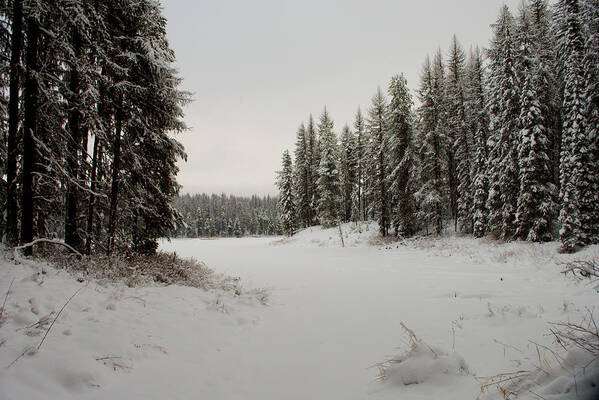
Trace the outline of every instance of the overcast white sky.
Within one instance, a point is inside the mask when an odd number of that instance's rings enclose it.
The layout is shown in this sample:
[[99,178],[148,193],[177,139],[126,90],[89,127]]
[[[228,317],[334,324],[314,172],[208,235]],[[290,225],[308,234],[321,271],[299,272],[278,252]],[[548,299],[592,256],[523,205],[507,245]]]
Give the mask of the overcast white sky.
[[378,85],[385,89],[391,76],[404,72],[413,91],[418,87],[420,70],[425,56],[440,47],[445,52],[454,32],[466,50],[472,45],[486,46],[491,35],[490,24],[494,22],[502,5],[507,4],[515,13],[522,0],[368,0],[306,0],[296,1],[274,0],[163,0],[164,12],[168,22],[168,37],[177,57],[177,66],[183,79],[183,88],[194,92],[194,102],[186,108],[186,122],[191,129],[179,137],[188,152],[188,161],[180,163],[181,171],[178,178],[184,193],[209,192],[236,194],[275,194],[275,171],[280,168],[281,153],[286,149],[293,150],[297,127],[312,113],[316,120],[326,104],[338,133],[345,123],[351,124],[358,106],[366,110]]

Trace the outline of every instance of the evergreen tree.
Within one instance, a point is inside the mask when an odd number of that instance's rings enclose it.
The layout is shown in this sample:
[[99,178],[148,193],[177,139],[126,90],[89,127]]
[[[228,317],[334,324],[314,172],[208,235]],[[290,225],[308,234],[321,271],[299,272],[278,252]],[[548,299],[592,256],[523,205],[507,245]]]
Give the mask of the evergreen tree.
[[317,186],[317,182],[319,177],[318,173],[320,162],[320,146],[314,121],[312,116],[310,114],[306,128],[306,137],[308,145],[307,155],[309,167],[308,187],[310,199],[311,223],[312,224],[317,222],[317,207],[319,195]]
[[473,233],[475,237],[481,237],[485,235],[487,228],[488,211],[486,205],[488,194],[487,161],[488,155],[487,144],[489,119],[486,108],[484,73],[483,59],[479,49],[475,48],[470,54],[467,71],[468,77],[467,82],[468,86],[466,92],[467,96],[466,105],[470,129],[474,147],[474,159],[472,164],[473,206],[472,214],[473,218]]
[[[10,80],[8,110],[8,123],[7,142],[6,165],[6,178],[7,182],[6,195],[6,242],[10,245],[16,245],[18,241],[17,209],[17,159],[18,155],[17,140],[17,133],[19,122],[19,90],[21,78],[21,57],[23,46],[23,0],[13,0],[10,42]],[[4,11],[3,19],[8,19],[8,10]],[[5,49],[8,50],[8,42]]]
[[560,30],[560,40],[566,52],[563,58],[564,62],[565,83],[563,109],[563,122],[560,175],[561,186],[560,191],[561,206],[560,217],[561,226],[560,237],[565,250],[573,250],[576,246],[592,242],[595,216],[591,210],[596,207],[597,197],[597,192],[593,182],[597,174],[592,162],[593,150],[586,131],[588,120],[585,114],[587,107],[585,77],[583,65],[584,51],[584,37],[582,32],[580,6],[579,1],[575,0],[560,0],[557,5]]
[[420,162],[419,175],[420,189],[415,193],[420,205],[419,219],[426,222],[426,229],[431,224],[437,236],[441,234],[443,229],[443,218],[446,201],[445,183],[443,179],[444,171],[444,164],[442,150],[443,135],[440,127],[443,122],[439,102],[439,94],[432,66],[428,55],[422,69],[420,86],[418,94],[421,105],[418,109],[420,141]]
[[298,129],[295,152],[295,189],[298,212],[298,221],[302,227],[308,227],[311,223],[311,209],[310,205],[311,201],[310,188],[310,166],[308,142],[306,135],[306,130],[303,122]]
[[369,137],[368,158],[368,188],[369,206],[379,225],[379,231],[382,236],[388,236],[390,222],[389,215],[389,195],[387,185],[387,178],[388,168],[386,139],[388,127],[388,108],[386,100],[380,88],[373,97],[371,106],[369,110],[369,116],[367,128]]
[[[599,170],[599,0],[583,0],[581,5],[583,22],[585,26],[585,55],[583,59],[583,66],[585,81],[586,114],[587,122],[585,128],[589,148],[591,152],[589,159],[591,172]],[[599,173],[589,177],[592,193],[595,193],[594,199],[589,199],[588,206],[584,208],[583,213],[587,215],[588,227],[588,242],[594,244],[599,243]]]
[[528,9],[522,7],[519,21],[520,67],[523,84],[520,105],[518,150],[520,169],[520,187],[516,220],[516,237],[524,240],[539,241],[548,241],[552,239],[554,213],[555,205],[552,197],[556,187],[551,183],[552,177],[548,132],[537,89],[540,85],[537,79],[541,76],[538,71],[539,61],[535,54]]
[[278,177],[279,199],[279,210],[281,223],[284,233],[288,236],[292,236],[295,232],[296,207],[294,202],[293,193],[293,170],[291,157],[288,151],[284,151],[282,161],[282,169],[279,173]]
[[344,222],[349,222],[352,217],[353,194],[355,194],[356,178],[356,146],[354,134],[346,124],[342,130],[340,141],[340,161],[339,166],[341,179],[342,197],[342,207],[343,211],[342,218]]
[[473,138],[467,124],[465,89],[465,58],[464,51],[454,35],[449,52],[448,64],[447,89],[448,147],[452,147],[455,164],[457,183],[456,199],[457,205],[457,224],[464,233],[473,233],[473,199],[472,166],[473,157],[472,153],[473,143]]
[[317,190],[319,194],[317,207],[318,217],[321,224],[325,227],[329,227],[334,226],[339,223],[343,215],[341,208],[341,180],[339,169],[339,152],[337,142],[337,138],[333,130],[333,122],[330,118],[325,108],[320,118],[318,128],[319,132],[320,152],[320,164],[318,172]]
[[367,219],[366,212],[367,207],[366,204],[365,185],[367,166],[367,160],[368,138],[365,129],[365,123],[360,108],[358,108],[354,121],[355,143],[356,184],[355,188],[355,192],[353,196],[354,202],[353,206],[354,210],[355,219],[363,221]]
[[537,94],[546,128],[549,142],[550,158],[552,173],[551,182],[559,186],[559,172],[562,122],[561,121],[561,100],[559,78],[555,44],[556,40],[554,31],[551,22],[551,14],[546,0],[531,0],[527,10],[530,15],[530,27],[532,35],[531,48],[536,60],[535,77]]
[[413,189],[411,180],[413,159],[412,138],[413,121],[412,110],[413,103],[404,75],[392,77],[388,91],[390,99],[388,113],[389,117],[387,137],[387,146],[389,153],[389,180],[388,185],[392,202],[391,219],[396,235],[404,237],[412,236],[415,232]]
[[447,122],[449,118],[447,92],[447,82],[445,74],[445,66],[440,48],[438,49],[433,60],[433,86],[435,102],[437,103],[437,112],[439,116],[438,123],[436,129],[441,140],[441,149],[443,154],[445,166],[444,171],[446,175],[445,180],[449,195],[449,210],[454,221],[454,230],[457,231],[458,205],[458,187],[457,162],[455,152],[455,138],[453,134],[450,130]]
[[490,172],[489,177],[489,196],[487,204],[489,211],[489,230],[507,241],[515,235],[515,220],[518,197],[520,187],[517,145],[518,141],[518,118],[520,114],[519,94],[522,90],[519,86],[516,64],[516,52],[514,34],[514,23],[513,18],[508,8],[504,6],[501,10],[498,20],[494,25],[494,36],[489,50],[490,68],[490,75],[489,112],[490,116],[489,159]]

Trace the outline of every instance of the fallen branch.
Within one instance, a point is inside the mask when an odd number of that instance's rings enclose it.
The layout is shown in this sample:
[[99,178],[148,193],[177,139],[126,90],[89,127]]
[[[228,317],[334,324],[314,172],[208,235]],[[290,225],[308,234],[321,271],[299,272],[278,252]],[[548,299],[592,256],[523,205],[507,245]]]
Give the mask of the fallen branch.
[[80,257],[83,257],[81,253],[69,245],[59,240],[40,238],[33,241],[20,246],[14,247],[14,251],[21,250],[26,248],[31,247],[39,243],[46,243],[64,246],[65,247]]

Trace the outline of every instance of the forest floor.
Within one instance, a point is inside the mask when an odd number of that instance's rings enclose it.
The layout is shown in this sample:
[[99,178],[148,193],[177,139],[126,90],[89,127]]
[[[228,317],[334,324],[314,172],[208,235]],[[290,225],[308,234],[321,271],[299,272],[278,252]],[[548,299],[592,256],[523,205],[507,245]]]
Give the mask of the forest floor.
[[435,239],[417,239],[404,242],[383,242],[376,238],[376,226],[345,224],[343,248],[338,228],[325,230],[317,227],[302,231],[292,238],[253,238],[206,240],[187,239],[161,243],[161,250],[198,259],[219,273],[241,278],[238,291],[208,285],[207,289],[157,284],[134,287],[105,280],[91,279],[25,259],[16,264],[5,253],[0,263],[0,399],[345,399],[450,399],[505,398],[493,383],[481,395],[481,388],[490,377],[514,379],[499,383],[510,399],[592,399],[599,374],[599,361],[571,346],[568,352],[555,343],[551,322],[583,322],[599,304],[599,294],[590,280],[577,280],[561,273],[566,261],[599,257],[598,245],[571,255],[558,254],[559,244],[504,243],[451,236]]

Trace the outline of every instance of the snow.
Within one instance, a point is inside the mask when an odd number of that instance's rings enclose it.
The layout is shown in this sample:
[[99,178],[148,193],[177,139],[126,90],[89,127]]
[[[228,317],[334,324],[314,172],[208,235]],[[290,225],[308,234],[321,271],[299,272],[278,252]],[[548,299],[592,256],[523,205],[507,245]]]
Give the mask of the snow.
[[[199,259],[218,272],[240,277],[244,288],[265,288],[268,292],[268,305],[251,296],[216,290],[209,291],[172,285],[131,288],[117,284],[78,281],[65,272],[34,263],[15,264],[0,260],[0,302],[14,278],[0,326],[0,399],[180,399],[195,398],[218,399],[476,399],[482,383],[475,378],[522,370],[532,370],[522,388],[537,380],[546,398],[572,398],[572,391],[561,397],[550,397],[572,388],[571,371],[587,359],[574,352],[563,356],[573,364],[567,373],[541,345],[558,351],[549,332],[549,322],[579,321],[598,304],[599,296],[591,284],[562,276],[560,261],[599,255],[597,245],[574,255],[557,254],[560,244],[501,243],[483,239],[449,237],[382,243],[375,224],[343,224],[344,248],[337,229],[309,228],[290,238],[253,238],[206,240],[186,239],[160,243],[163,250]],[[83,286],[56,321],[39,350],[29,352],[7,368],[25,349],[34,349],[67,299]],[[576,388],[590,387],[597,369],[587,368],[587,387],[578,376]],[[380,382],[378,364],[387,361],[386,379]],[[492,387],[483,396],[500,399],[504,397]],[[418,343],[405,331],[402,323],[418,337]],[[539,366],[552,373],[539,375]]]

